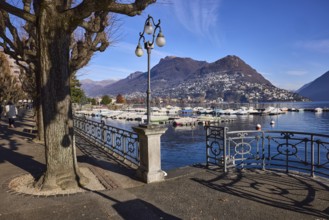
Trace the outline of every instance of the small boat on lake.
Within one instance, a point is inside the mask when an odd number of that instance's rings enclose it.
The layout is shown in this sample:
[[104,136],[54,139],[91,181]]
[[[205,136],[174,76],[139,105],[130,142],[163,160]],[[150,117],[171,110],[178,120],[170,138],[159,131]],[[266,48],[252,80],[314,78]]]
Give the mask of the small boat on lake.
[[180,126],[189,125],[193,125],[197,124],[197,118],[191,117],[180,117],[182,118],[175,119],[173,123],[173,126]]
[[323,111],[323,109],[318,107],[319,108],[315,108],[314,111],[317,113],[322,113]]

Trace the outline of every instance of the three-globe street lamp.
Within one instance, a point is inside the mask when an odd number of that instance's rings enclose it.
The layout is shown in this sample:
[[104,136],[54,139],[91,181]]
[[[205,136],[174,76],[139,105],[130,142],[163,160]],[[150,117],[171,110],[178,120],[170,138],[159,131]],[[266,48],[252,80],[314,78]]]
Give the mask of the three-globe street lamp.
[[[156,25],[152,16],[148,15],[148,17],[145,22],[143,32],[139,32],[140,38],[139,36],[138,44],[135,51],[136,56],[141,57],[143,54],[143,50],[140,44],[140,42],[142,39],[144,44],[144,48],[147,52],[148,56],[148,62],[147,66],[148,70],[148,77],[147,98],[147,120],[146,124],[149,125],[150,123],[151,114],[150,107],[150,102],[151,96],[150,98],[151,93],[150,84],[150,59],[151,51],[154,47],[154,39],[156,43],[159,47],[160,47],[164,46],[166,42],[163,34],[162,33],[160,25],[160,19],[159,19],[157,24]],[[152,41],[146,41],[144,34],[152,35]],[[159,32],[155,40],[155,37],[157,31]]]

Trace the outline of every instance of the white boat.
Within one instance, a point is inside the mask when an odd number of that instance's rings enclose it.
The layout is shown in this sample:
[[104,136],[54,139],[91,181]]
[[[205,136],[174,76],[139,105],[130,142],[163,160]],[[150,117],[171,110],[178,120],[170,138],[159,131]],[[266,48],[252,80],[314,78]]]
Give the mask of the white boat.
[[[168,116],[160,115],[151,115],[150,118],[150,122],[164,122],[169,120],[169,117]],[[141,118],[142,123],[143,122],[146,122],[147,120],[147,115],[143,115]]]
[[197,118],[189,117],[180,117],[182,118],[175,119],[173,123],[174,126],[192,125],[197,123]]
[[323,109],[318,107],[319,108],[315,108],[314,111],[317,113],[322,113],[323,111]]
[[217,108],[215,109],[214,110],[214,114],[217,115],[221,115],[225,114],[225,110]]
[[233,115],[237,113],[237,110],[231,109],[227,109],[223,111],[226,112],[223,114],[229,115]]
[[249,107],[248,109],[248,113],[251,114],[259,114],[259,111],[253,108],[254,107]]
[[178,115],[181,110],[181,108],[180,107],[172,106],[167,106],[166,109],[167,107],[167,111],[168,115],[174,115],[174,116]]
[[220,117],[213,116],[209,115],[200,115],[202,116],[198,116],[197,119],[198,122],[211,122],[220,120]]
[[151,115],[162,116],[166,116],[168,115],[168,111],[167,108],[162,108],[152,107],[151,110]]
[[283,114],[287,112],[280,110],[282,109],[276,108],[275,108],[269,112],[269,115],[274,115]]
[[269,115],[276,115],[286,113],[279,108],[274,107],[270,106],[266,108],[262,113],[262,114]]
[[241,107],[241,108],[237,110],[235,114],[240,115],[245,115],[249,114],[249,112],[246,107]]
[[211,108],[208,108],[198,107],[193,109],[196,113],[201,114],[211,114],[215,111]]

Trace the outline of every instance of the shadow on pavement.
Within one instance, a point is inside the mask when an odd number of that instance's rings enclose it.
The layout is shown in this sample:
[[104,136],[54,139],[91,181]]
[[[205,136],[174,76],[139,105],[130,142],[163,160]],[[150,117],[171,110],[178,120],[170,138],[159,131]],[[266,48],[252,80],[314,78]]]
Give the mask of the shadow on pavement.
[[169,214],[168,214],[150,203],[147,202],[139,199],[134,199],[136,200],[132,200],[115,204],[113,207],[117,212],[123,219],[136,219],[136,215],[140,219],[156,220],[160,219],[171,220],[176,220],[181,219]]
[[[232,172],[222,174],[212,179],[208,180],[200,178],[191,178],[193,181],[215,190],[242,198],[255,202],[275,207],[280,209],[284,209],[317,217],[327,219],[329,218],[329,187],[319,182],[306,177],[292,175],[273,172],[258,173],[251,170],[245,171],[241,171],[237,170]],[[248,171],[247,175],[243,174]]]
[[88,163],[93,166],[102,168],[102,169],[127,176],[128,176],[133,179],[138,181],[140,180],[136,178],[136,171],[116,158],[108,152],[101,148],[91,144],[87,142],[82,138],[77,135],[76,136],[76,145],[84,155],[80,156],[77,156],[78,162],[83,162]]
[[168,220],[176,220],[181,219],[167,213],[163,211],[157,207],[152,204],[140,199],[135,199],[127,201],[122,202],[109,196],[105,194],[100,191],[94,191],[92,192],[102,197],[115,203],[113,206],[112,206],[121,217],[126,220],[144,219],[153,220],[157,220],[161,219]]
[[[32,156],[22,154],[16,151],[21,147],[25,146],[21,143],[30,142],[35,136],[35,135],[28,133],[22,131],[24,123],[20,122],[15,122],[16,128],[8,128],[7,120],[2,118],[0,126],[0,163],[4,163],[6,161],[16,166],[29,173],[35,178],[39,177],[45,169],[45,165],[35,160],[34,160]],[[20,141],[22,138],[23,142]]]
[[38,178],[45,171],[46,167],[45,165],[33,159],[33,157],[31,156],[24,155],[16,152],[10,149],[4,148],[1,144],[0,147],[0,163],[2,163],[6,161],[22,169],[31,174],[34,178]]

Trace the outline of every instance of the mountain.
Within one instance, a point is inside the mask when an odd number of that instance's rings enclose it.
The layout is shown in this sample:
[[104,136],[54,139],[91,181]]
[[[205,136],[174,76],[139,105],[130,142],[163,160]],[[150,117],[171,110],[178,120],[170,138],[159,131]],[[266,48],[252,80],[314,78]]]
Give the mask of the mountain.
[[211,75],[214,73],[217,75],[225,75],[225,74],[229,76],[237,75],[238,76],[237,81],[238,83],[245,82],[264,84],[271,86],[273,85],[254,69],[247,64],[237,56],[227,56],[213,63],[208,64],[204,66],[198,71],[194,75],[197,77],[201,78],[206,76]]
[[110,80],[94,81],[90,79],[83,79],[85,80],[80,80],[81,86],[82,90],[83,89],[87,96],[95,96],[99,95],[99,90],[104,87],[111,84],[115,83],[118,80]]
[[[190,58],[168,57],[160,60],[159,64],[158,64],[151,69],[151,89],[162,90],[173,88],[178,84],[186,79],[187,75],[206,64],[206,61],[196,61]],[[115,95],[120,94],[145,93],[147,89],[147,73],[143,73],[133,77],[130,75],[126,78],[119,81],[111,85],[106,86],[101,92],[104,94],[110,94]]]
[[313,101],[329,101],[329,71],[328,71],[313,81],[303,86],[299,89],[298,88],[297,93],[312,100]]
[[[211,100],[215,100],[219,99],[231,102],[279,101],[286,101],[301,100],[302,98],[295,94],[275,87],[259,73],[237,56],[228,56],[211,63],[185,58],[171,56],[160,60],[160,62],[151,69],[151,87],[152,97],[156,97],[182,99],[200,100],[204,99]],[[123,94],[128,98],[136,98],[145,97],[147,88],[147,73],[136,72],[126,78],[118,81],[110,85],[107,85],[98,90],[98,95],[109,94],[115,96],[118,94]]]

